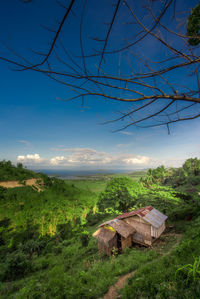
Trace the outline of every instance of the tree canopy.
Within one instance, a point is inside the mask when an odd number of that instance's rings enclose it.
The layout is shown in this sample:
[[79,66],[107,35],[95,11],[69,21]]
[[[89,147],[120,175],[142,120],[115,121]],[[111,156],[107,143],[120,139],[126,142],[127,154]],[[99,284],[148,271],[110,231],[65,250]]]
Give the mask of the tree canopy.
[[189,44],[193,46],[197,46],[200,42],[199,36],[200,24],[200,4],[199,4],[192,10],[191,14],[188,19],[187,30],[187,32],[188,36],[192,36],[189,39]]
[[20,163],[17,164],[17,167],[13,165],[11,161],[2,160],[1,162],[0,160],[0,181],[18,180],[20,181],[32,178],[39,177],[40,175],[41,174],[36,174],[35,172],[28,169],[23,168],[23,165]]
[[183,168],[186,173],[187,176],[196,176],[200,175],[200,160],[197,158],[189,158],[191,159],[187,159],[183,165]]
[[100,196],[99,203],[100,210],[105,210],[105,209],[110,207],[121,212],[125,212],[126,211],[131,207],[133,207],[136,202],[136,199],[144,190],[143,186],[139,183],[138,183],[127,177],[118,177],[112,179],[108,182],[104,192],[102,192]]

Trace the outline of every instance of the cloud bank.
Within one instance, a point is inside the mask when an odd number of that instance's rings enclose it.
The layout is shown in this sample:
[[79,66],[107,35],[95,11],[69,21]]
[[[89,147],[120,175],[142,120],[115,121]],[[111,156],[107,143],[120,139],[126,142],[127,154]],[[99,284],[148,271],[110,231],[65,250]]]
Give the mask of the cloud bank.
[[30,165],[39,164],[46,162],[46,159],[41,158],[39,154],[29,154],[27,155],[20,155],[17,157],[17,161],[22,163]]
[[[101,166],[126,167],[130,166],[131,168],[134,166],[147,166],[151,160],[150,157],[131,154],[113,154],[95,150],[90,148],[65,148],[61,150],[66,153],[63,155],[56,155],[49,159],[40,157],[40,155],[36,153],[35,154],[21,155],[17,156],[17,161],[22,163],[26,165],[43,165],[55,167],[55,166],[68,167],[76,167],[76,168],[80,166],[97,167]],[[59,149],[53,148],[54,152]]]
[[98,151],[94,149],[90,148],[69,148],[63,147],[61,148],[54,148],[50,151],[62,151],[62,155],[56,155],[50,158],[40,157],[40,155],[36,153],[35,154],[21,155],[17,156],[17,161],[29,166],[45,167],[58,168],[67,167],[71,169],[84,167],[89,169],[91,168],[95,169],[101,167],[110,169],[114,168],[131,169],[138,169],[154,167],[161,165],[177,167],[181,166],[185,159],[180,158],[174,159],[157,159],[150,157],[141,155],[131,154],[119,154],[107,153],[103,151]]

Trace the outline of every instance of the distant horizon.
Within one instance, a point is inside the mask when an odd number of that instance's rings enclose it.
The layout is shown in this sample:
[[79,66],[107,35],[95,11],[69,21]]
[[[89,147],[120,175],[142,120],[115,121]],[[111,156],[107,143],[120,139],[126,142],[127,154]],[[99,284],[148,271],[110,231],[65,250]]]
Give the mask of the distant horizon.
[[133,167],[132,168],[130,164],[130,168],[126,165],[102,165],[103,167],[100,165],[91,165],[89,162],[87,166],[86,164],[87,163],[74,166],[70,165],[49,165],[51,164],[42,165],[39,163],[32,164],[28,163],[23,163],[23,161],[13,161],[9,159],[5,159],[0,157],[0,160],[5,160],[6,161],[10,160],[13,165],[17,166],[18,163],[22,163],[23,167],[36,172],[53,173],[61,173],[65,172],[70,173],[93,173],[91,174],[98,173],[127,173],[141,171],[146,171],[151,168],[152,169],[154,169],[160,166],[164,166],[166,168],[177,168],[182,167],[186,160],[192,158],[197,158],[199,159],[198,155],[191,155],[191,156],[184,159],[181,159],[178,164],[176,163],[172,163],[168,164],[164,163],[166,162],[161,160],[160,163],[153,163],[149,165],[141,165],[139,168],[139,165],[133,165]]
[[60,179],[75,179],[79,177],[84,177],[100,175],[119,174],[128,174],[141,171],[147,171],[147,169],[134,170],[114,169],[105,170],[97,169],[95,170],[94,168],[93,170],[89,169],[85,169],[77,170],[79,169],[74,170],[66,169],[30,169],[33,170],[35,172],[39,173],[43,173],[49,176],[55,176],[59,178]]
[[79,174],[84,173],[82,174],[88,173],[95,174],[95,173],[100,174],[107,173],[105,174],[112,173],[128,173],[133,172],[144,171],[148,170],[148,168],[140,169],[102,169],[77,169],[58,168],[55,169],[51,168],[36,168],[26,167],[26,168],[34,171],[35,172],[53,173],[75,173],[73,174],[81,173]]

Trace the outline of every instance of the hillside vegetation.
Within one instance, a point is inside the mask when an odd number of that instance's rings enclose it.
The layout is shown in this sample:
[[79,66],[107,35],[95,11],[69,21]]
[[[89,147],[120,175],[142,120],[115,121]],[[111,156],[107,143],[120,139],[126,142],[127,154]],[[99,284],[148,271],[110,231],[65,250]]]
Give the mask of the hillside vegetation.
[[33,171],[23,168],[23,165],[20,163],[17,164],[17,168],[13,165],[12,165],[11,161],[7,161],[3,160],[4,161],[0,161],[0,182],[3,181],[12,181],[16,180],[21,182],[28,179],[39,177],[39,174],[38,174]]
[[[155,169],[149,169],[145,177],[135,180],[133,174],[126,176],[113,176],[102,182],[102,178],[93,182],[85,180],[81,182],[65,181],[39,174],[44,182],[44,190],[39,193],[30,186],[14,188],[0,188],[0,298],[101,298],[121,275],[134,271],[133,275],[121,291],[121,298],[200,298],[200,292],[200,198],[198,194],[200,190],[200,159],[188,159],[180,169],[167,169],[162,166]],[[110,258],[97,251],[97,243],[92,234],[101,222],[111,219],[123,212],[132,210],[147,205],[151,205],[168,215],[168,227],[165,232],[152,248],[148,248],[137,246],[125,250],[124,254],[113,253]],[[39,176],[21,166],[14,167],[10,162],[2,161],[0,165],[0,181],[26,179]],[[181,234],[182,238],[177,239]]]

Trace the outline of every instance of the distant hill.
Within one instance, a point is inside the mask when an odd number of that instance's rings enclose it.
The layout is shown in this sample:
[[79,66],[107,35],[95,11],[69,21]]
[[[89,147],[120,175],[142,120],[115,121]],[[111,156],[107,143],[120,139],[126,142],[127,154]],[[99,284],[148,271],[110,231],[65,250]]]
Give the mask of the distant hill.
[[2,160],[4,161],[0,161],[0,181],[10,181],[12,180],[21,181],[29,179],[34,178],[40,177],[40,174],[36,173],[35,172],[24,168],[22,164],[20,163],[17,164],[17,166],[15,166],[10,162],[12,161],[8,161]]

